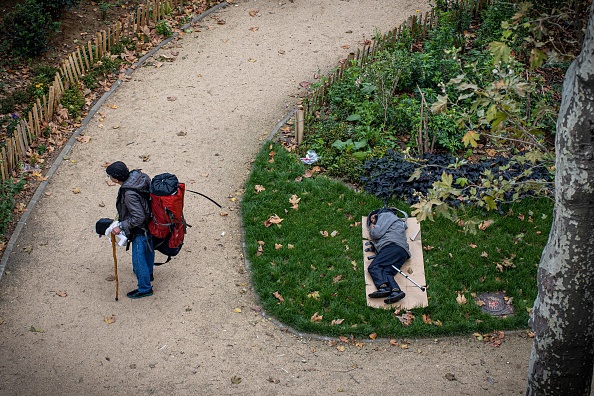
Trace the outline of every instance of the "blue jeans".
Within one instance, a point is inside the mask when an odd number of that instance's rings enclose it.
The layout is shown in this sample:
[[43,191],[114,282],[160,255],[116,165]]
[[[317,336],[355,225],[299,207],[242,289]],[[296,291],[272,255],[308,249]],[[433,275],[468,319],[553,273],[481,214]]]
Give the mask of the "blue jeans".
[[401,290],[393,277],[398,273],[392,266],[393,265],[399,269],[400,269],[408,257],[406,250],[392,242],[382,248],[368,267],[368,271],[377,289],[378,288],[385,284],[392,290]]
[[152,236],[148,235],[148,241],[146,235],[136,235],[132,242],[132,262],[133,270],[137,278],[138,286],[138,292],[145,293],[152,289],[150,280],[150,276],[153,272],[154,262],[154,254]]

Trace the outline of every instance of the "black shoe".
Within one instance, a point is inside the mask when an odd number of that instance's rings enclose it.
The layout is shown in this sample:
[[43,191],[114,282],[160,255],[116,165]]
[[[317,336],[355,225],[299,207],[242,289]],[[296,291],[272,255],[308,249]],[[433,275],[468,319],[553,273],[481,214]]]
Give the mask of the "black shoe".
[[142,293],[137,290],[139,289],[136,289],[128,293],[127,292],[127,297],[131,298],[132,299],[138,299],[144,297],[152,296],[153,294],[153,292],[152,287],[149,291]]
[[150,274],[150,281],[153,282],[154,281],[154,277],[153,274]]
[[401,300],[405,297],[405,293],[400,290],[396,290],[398,291],[392,291],[388,298],[384,299],[384,303],[388,304],[392,304],[397,302]]
[[380,287],[379,289],[369,294],[368,293],[368,297],[373,298],[381,298],[388,297],[392,292],[389,288],[385,287]]

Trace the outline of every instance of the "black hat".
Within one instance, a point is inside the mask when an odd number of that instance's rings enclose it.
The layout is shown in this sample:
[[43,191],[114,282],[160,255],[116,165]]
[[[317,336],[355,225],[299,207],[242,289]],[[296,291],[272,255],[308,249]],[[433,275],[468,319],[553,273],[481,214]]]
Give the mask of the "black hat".
[[114,178],[119,181],[126,181],[128,178],[130,173],[127,167],[124,163],[120,161],[116,161],[108,166],[106,169],[106,173],[110,176]]
[[100,236],[105,235],[106,231],[113,222],[115,220],[108,218],[102,218],[96,222],[96,233]]

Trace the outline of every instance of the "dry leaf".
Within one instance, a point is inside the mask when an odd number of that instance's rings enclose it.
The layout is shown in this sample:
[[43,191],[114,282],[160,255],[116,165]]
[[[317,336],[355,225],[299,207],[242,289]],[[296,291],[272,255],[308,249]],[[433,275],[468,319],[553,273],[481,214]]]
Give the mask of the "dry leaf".
[[264,187],[261,185],[257,185],[255,186],[254,187],[255,193],[257,194],[263,191],[265,191],[265,187]]
[[[343,323],[344,319],[335,319],[333,320],[332,320],[331,324],[332,326],[337,325],[341,325],[339,324]],[[347,341],[342,341],[345,342]]]
[[273,293],[274,297],[278,299],[280,302],[284,302],[284,299],[282,295],[277,291]]
[[375,340],[377,338],[377,334],[375,333],[373,333],[369,335],[369,338],[373,340]]
[[394,339],[390,339],[389,344],[392,346],[399,346],[400,344],[401,343],[397,342],[398,341]]
[[456,300],[458,304],[463,305],[467,303],[467,301],[466,297],[462,294],[458,292],[457,295]]
[[336,347],[339,352],[344,352],[346,349],[347,348],[343,345],[339,345]]
[[224,217],[229,215],[229,213],[224,211],[222,212],[220,212],[220,216]]
[[251,10],[250,9],[249,14],[251,17],[259,16],[259,12],[256,10]]
[[480,223],[478,226],[479,229],[484,231],[487,228],[494,223],[493,222],[492,220],[487,220],[485,221]]
[[56,291],[56,293],[55,294],[60,297],[66,297],[68,295],[66,291]]
[[328,238],[328,232],[326,231],[319,231],[319,232],[322,236],[326,238],[327,236]]
[[474,249],[475,248],[478,246],[475,244],[469,244],[468,246]]
[[319,291],[316,291],[312,292],[308,294],[307,295],[308,298],[313,298],[317,300],[321,299],[320,298]]
[[310,319],[311,322],[318,322],[322,320],[323,316],[318,315],[318,312],[315,312]]
[[298,202],[299,204],[301,197],[300,199],[297,195],[293,194],[289,200],[289,204],[290,202],[292,204],[291,208],[295,210],[299,209],[298,208]]
[[259,27],[250,27],[249,30],[253,32],[255,32],[259,30]]
[[169,101],[176,101],[177,99],[177,97],[175,96],[168,96],[167,99]]
[[290,244],[288,244],[287,247],[289,249],[294,249],[294,245]]
[[80,188],[76,187],[72,189],[72,191],[74,194],[78,194],[82,192],[81,191]]
[[241,313],[242,312],[241,308],[237,307],[238,308],[234,308],[233,312],[237,313]]
[[342,275],[338,275],[333,278],[333,283],[336,283],[340,281],[342,277]]
[[335,236],[339,235],[339,232],[335,230],[331,232],[330,236],[333,237],[337,237]]
[[268,227],[273,224],[280,224],[283,220],[275,214],[271,216],[264,222],[264,224],[267,228]]
[[283,245],[281,244],[275,243],[275,249],[278,250],[283,248]]
[[105,316],[104,319],[105,323],[107,324],[111,324],[115,322],[116,320],[115,316],[113,315],[109,316]]
[[486,259],[488,257],[488,253],[485,251],[484,250],[481,254],[481,257],[485,257]]
[[408,326],[414,322],[415,317],[412,313],[411,311],[407,311],[401,315],[398,315],[396,316],[404,326]]
[[242,378],[235,375],[233,375],[231,379],[231,383],[233,384],[237,384],[241,383],[242,379]]
[[82,143],[88,143],[91,139],[91,137],[89,136],[80,136],[76,137],[76,140]]

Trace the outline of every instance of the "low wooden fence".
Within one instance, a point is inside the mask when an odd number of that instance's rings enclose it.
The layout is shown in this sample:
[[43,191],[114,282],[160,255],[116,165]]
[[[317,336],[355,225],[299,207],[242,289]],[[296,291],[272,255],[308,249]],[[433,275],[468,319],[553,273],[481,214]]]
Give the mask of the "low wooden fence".
[[[307,97],[302,106],[298,109],[298,113],[303,112],[305,123],[313,117],[316,111],[323,107],[327,100],[328,88],[341,79],[342,79],[345,69],[354,65],[362,67],[371,62],[377,53],[393,45],[400,40],[405,30],[409,31],[414,41],[425,39],[430,31],[438,26],[439,20],[434,8],[422,15],[412,15],[402,24],[398,27],[378,38],[373,40],[362,48],[353,53],[350,53],[347,59],[331,74],[326,78],[323,84],[318,87]],[[453,0],[448,2],[448,8],[455,13],[471,13],[475,17],[493,1],[491,0]],[[298,139],[297,143],[302,143]],[[456,18],[455,14],[452,18]]]
[[145,4],[141,4],[137,9],[126,18],[119,21],[113,26],[97,33],[93,39],[88,41],[87,45],[78,47],[64,59],[47,94],[37,99],[30,111],[20,119],[11,136],[7,136],[5,146],[0,149],[0,175],[2,182],[10,177],[25,157],[31,145],[43,132],[53,118],[55,110],[58,108],[64,92],[70,85],[78,83],[79,79],[89,71],[96,61],[108,54],[113,45],[121,41],[122,37],[132,37],[143,30],[146,26],[164,19],[177,7],[182,7],[192,0],[148,0]]

